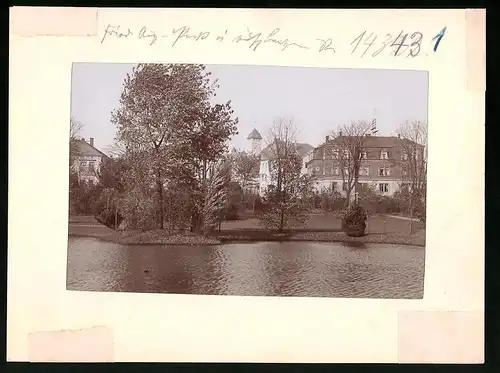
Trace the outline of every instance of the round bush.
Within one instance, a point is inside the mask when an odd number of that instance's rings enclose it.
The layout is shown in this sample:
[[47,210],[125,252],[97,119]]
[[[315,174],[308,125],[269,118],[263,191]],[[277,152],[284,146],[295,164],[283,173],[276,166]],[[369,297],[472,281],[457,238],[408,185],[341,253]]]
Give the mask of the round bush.
[[348,207],[344,214],[342,218],[342,229],[348,236],[353,237],[357,237],[364,236],[365,233],[367,216],[365,209],[361,205],[355,204]]

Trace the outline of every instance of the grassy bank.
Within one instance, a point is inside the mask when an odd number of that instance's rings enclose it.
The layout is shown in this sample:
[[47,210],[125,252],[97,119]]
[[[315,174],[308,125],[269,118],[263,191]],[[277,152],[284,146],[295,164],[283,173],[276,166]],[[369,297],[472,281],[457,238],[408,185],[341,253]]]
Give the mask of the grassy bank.
[[215,231],[208,237],[198,234],[186,232],[182,233],[170,234],[165,230],[140,231],[136,230],[126,231],[115,231],[98,223],[97,221],[71,222],[69,228],[69,235],[74,236],[95,237],[106,241],[129,245],[144,245],[148,244],[169,245],[213,245],[225,242],[248,241],[297,241],[340,242],[378,243],[425,246],[425,230],[421,224],[414,223],[414,229],[416,233],[409,235],[409,222],[401,219],[376,217],[370,217],[367,222],[366,236],[360,237],[349,237],[340,230],[340,218],[320,214],[310,217],[310,224],[302,229],[296,229],[283,232],[265,230],[259,227],[255,219],[250,219],[223,223],[221,232]]
[[348,242],[371,243],[378,243],[395,244],[419,246],[425,246],[425,231],[421,230],[411,235],[396,233],[368,233],[362,237],[348,237],[344,232],[328,231],[308,231],[302,230],[282,232],[274,232],[259,230],[232,230],[218,232],[213,236],[222,242],[251,241],[302,241],[325,242]]

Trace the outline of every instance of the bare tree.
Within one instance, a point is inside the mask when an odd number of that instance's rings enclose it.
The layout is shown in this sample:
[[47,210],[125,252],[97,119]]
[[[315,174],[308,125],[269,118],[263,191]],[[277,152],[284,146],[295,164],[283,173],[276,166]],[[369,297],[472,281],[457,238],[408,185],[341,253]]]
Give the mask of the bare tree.
[[400,138],[401,158],[393,161],[400,166],[402,171],[402,182],[401,189],[407,197],[408,208],[410,216],[410,234],[412,233],[413,227],[413,219],[415,212],[419,212],[421,220],[425,220],[426,195],[427,183],[426,185],[427,175],[427,123],[423,121],[415,121],[409,122],[407,121],[399,127],[398,131]]
[[365,121],[354,121],[349,124],[345,124],[339,125],[337,131],[332,131],[332,139],[331,146],[327,147],[330,153],[325,155],[325,159],[331,159],[334,168],[338,168],[343,182],[343,188],[346,193],[346,206],[350,205],[351,193],[358,183],[360,166],[362,162],[364,152],[363,148],[366,135],[370,134],[372,130],[372,123]]
[[83,123],[77,121],[73,118],[70,119],[69,142],[69,163],[71,168],[75,160],[78,155],[78,144],[77,146],[78,137],[84,127]]
[[277,228],[280,232],[287,226],[303,224],[306,218],[307,196],[312,190],[312,185],[307,175],[301,175],[302,160],[297,150],[296,139],[297,131],[292,119],[278,118],[273,122],[266,140],[270,154],[269,155],[269,163],[271,182],[265,193],[264,197],[268,205],[268,211],[262,216],[262,220],[265,226]]

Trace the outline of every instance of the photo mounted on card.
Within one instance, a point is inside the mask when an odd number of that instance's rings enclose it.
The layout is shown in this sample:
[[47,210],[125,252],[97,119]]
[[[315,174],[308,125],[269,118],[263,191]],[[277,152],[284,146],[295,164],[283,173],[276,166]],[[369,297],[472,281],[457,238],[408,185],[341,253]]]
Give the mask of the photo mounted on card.
[[424,278],[427,161],[428,72],[422,71],[315,68],[243,65],[73,63],[72,87],[69,176],[69,229],[67,290],[226,295],[373,298],[423,298]]
[[[467,363],[483,361],[483,194],[484,150],[484,10],[351,10],[14,8],[11,13],[11,74],[9,138],[9,220],[8,359],[26,361],[266,362],[325,363]],[[26,217],[36,222],[26,232]],[[37,123],[28,132],[24,123]]]

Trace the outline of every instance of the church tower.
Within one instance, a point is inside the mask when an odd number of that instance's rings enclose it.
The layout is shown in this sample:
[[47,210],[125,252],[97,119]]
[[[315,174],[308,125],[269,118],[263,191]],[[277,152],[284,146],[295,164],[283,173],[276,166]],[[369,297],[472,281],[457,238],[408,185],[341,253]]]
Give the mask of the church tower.
[[247,139],[251,141],[251,148],[252,154],[257,155],[259,155],[262,149],[261,150],[262,137],[258,131],[254,128],[248,136]]

